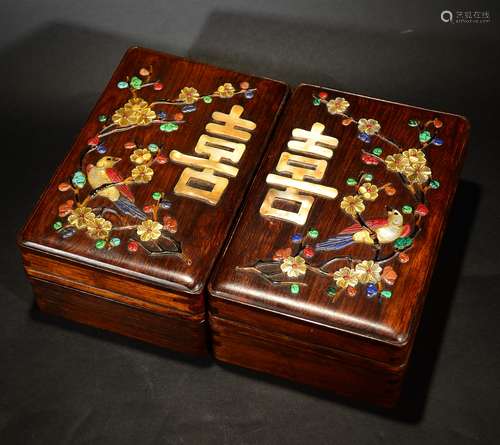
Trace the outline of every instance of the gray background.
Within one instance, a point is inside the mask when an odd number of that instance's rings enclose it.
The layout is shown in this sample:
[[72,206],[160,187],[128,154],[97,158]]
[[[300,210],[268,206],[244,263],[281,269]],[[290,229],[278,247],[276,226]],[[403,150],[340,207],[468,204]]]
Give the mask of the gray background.
[[[334,443],[365,444],[498,443],[499,383],[499,205],[499,70],[500,10],[493,2],[428,2],[310,1],[306,2],[262,1],[29,1],[0,1],[0,63],[2,163],[0,289],[0,444],[151,444],[162,443],[211,444]],[[448,230],[434,276],[400,409],[391,414],[337,399],[309,389],[206,360],[192,360],[107,333],[46,317],[33,308],[33,299],[15,243],[15,235],[74,138],[126,48],[137,44],[243,71],[280,79],[294,85],[307,82],[466,115],[472,124],[469,151]],[[444,24],[439,17],[442,10],[490,11],[491,24]]]

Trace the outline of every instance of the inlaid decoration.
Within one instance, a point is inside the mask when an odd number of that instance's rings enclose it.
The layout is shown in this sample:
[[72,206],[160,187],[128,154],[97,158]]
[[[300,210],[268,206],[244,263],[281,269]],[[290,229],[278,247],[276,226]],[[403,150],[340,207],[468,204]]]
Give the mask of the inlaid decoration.
[[[145,202],[138,203],[134,192],[138,188],[154,182],[158,171],[170,160],[188,166],[181,175],[174,193],[189,197],[190,181],[199,173],[199,179],[214,183],[215,192],[212,197],[204,197],[211,204],[216,204],[224,190],[227,178],[237,176],[238,167],[221,162],[228,160],[236,165],[256,124],[241,118],[243,107],[239,105],[233,106],[229,114],[213,112],[213,121],[206,126],[208,135],[201,137],[195,149],[198,157],[183,154],[159,143],[140,144],[137,139],[126,142],[123,146],[117,146],[113,140],[114,135],[138,128],[157,127],[160,132],[173,133],[188,122],[186,116],[197,111],[198,107],[210,104],[216,100],[227,100],[239,95],[251,100],[257,91],[246,82],[241,82],[238,90],[229,82],[224,83],[211,93],[202,94],[193,86],[185,86],[171,99],[163,98],[164,83],[155,78],[152,67],[142,67],[138,74],[119,81],[115,87],[127,95],[121,107],[106,114],[98,114],[99,131],[89,139],[82,150],[79,162],[71,176],[57,186],[63,198],[52,226],[57,235],[68,242],[78,233],[83,233],[91,246],[98,250],[125,248],[131,254],[142,251],[151,256],[174,255],[190,265],[191,261],[183,252],[182,243],[175,237],[180,223],[171,214],[173,202],[169,195],[172,190],[162,190],[160,184]],[[141,91],[149,87],[159,95],[158,99],[149,102],[140,96]],[[122,161],[128,158],[132,167],[124,169]],[[185,174],[191,167],[202,168],[194,173]]]
[[[329,99],[327,92],[321,92],[313,98],[313,105],[325,107],[326,112],[341,120],[343,126],[356,126],[359,147],[351,147],[360,151],[360,168],[344,179],[352,191],[338,198],[339,210],[351,219],[351,223],[337,233],[321,233],[313,227],[298,231],[291,236],[288,245],[277,246],[267,259],[259,259],[252,264],[236,267],[239,272],[256,274],[270,286],[286,286],[291,294],[299,294],[307,285],[306,278],[310,273],[325,278],[324,293],[334,301],[344,295],[353,296],[364,294],[369,300],[377,296],[379,303],[393,296],[392,288],[398,278],[398,270],[411,260],[411,252],[424,228],[426,217],[429,213],[427,195],[441,186],[439,180],[433,176],[429,158],[432,147],[442,147],[445,143],[439,136],[439,129],[444,125],[440,119],[420,120],[416,117],[407,123],[415,132],[414,144],[404,146],[385,134],[379,121],[373,117],[355,118],[348,113],[350,103],[343,97]],[[325,166],[317,160],[311,161],[296,159],[297,163],[308,167],[287,167],[292,155],[282,154],[277,171],[292,174],[292,179],[272,174],[267,183],[290,187],[295,183],[286,181],[319,181],[323,176]],[[365,219],[364,212],[377,200],[402,194],[412,197],[398,209],[387,205],[384,213],[374,219]],[[359,258],[343,251],[356,244],[370,246],[371,257]],[[306,222],[308,211],[303,211],[301,217],[280,217],[298,228]],[[260,215],[270,216],[270,205],[275,197],[270,190]],[[376,168],[389,173],[393,180],[381,184],[377,179]],[[334,144],[321,144],[323,150],[315,156],[329,157]],[[299,195],[296,186],[291,195],[300,196],[308,210],[312,203],[309,196]],[[376,167],[374,173],[366,172],[362,164]],[[387,152],[377,145],[377,141],[383,141]],[[300,189],[304,192],[311,193],[311,189]],[[321,254],[322,261],[315,260]],[[300,138],[307,139],[302,132]],[[329,257],[324,259],[325,252]]]

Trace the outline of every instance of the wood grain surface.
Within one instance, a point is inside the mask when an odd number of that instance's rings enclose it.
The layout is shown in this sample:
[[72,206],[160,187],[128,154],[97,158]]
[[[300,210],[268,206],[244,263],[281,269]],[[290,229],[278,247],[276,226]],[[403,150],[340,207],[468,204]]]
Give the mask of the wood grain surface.
[[[191,354],[207,354],[205,283],[233,225],[248,186],[266,148],[267,141],[288,92],[286,84],[186,60],[178,57],[140,48],[131,48],[125,55],[68,154],[58,169],[18,238],[26,271],[31,281],[39,308],[48,313],[145,341],[163,347]],[[186,165],[169,162],[155,166],[153,179],[148,184],[130,184],[138,210],[151,203],[152,192],[162,192],[172,205],[167,214],[178,222],[175,237],[181,244],[185,261],[175,255],[151,256],[142,247],[133,252],[127,248],[127,234],[118,247],[97,249],[95,240],[82,230],[66,240],[52,227],[58,218],[59,206],[73,197],[71,191],[59,191],[58,184],[69,181],[74,172],[80,168],[80,158],[89,148],[89,141],[110,122],[110,117],[131,98],[133,93],[150,104],[155,101],[175,101],[184,87],[196,88],[200,95],[210,95],[222,85],[231,83],[238,92],[241,82],[246,82],[254,97],[237,94],[231,97],[214,97],[211,102],[199,98],[196,109],[189,112],[174,104],[161,104],[155,112],[164,111],[170,121],[182,110],[182,122],[176,131],[162,132],[157,125],[140,126],[126,131],[118,131],[105,137],[106,154],[99,154],[94,150],[85,158],[87,165],[94,165],[103,155],[122,159],[114,167],[124,179],[134,166],[130,158],[134,149],[156,143],[167,160],[173,149],[187,156],[195,155],[204,160],[206,156],[195,153],[196,144],[213,120],[214,112],[219,121],[232,110],[238,110],[242,118],[252,122],[245,141],[245,150],[239,161],[230,167],[238,175],[228,178],[228,185],[215,206],[173,192]],[[150,87],[133,91],[116,87],[119,81],[131,81],[145,69],[153,73],[151,80],[163,83],[162,91]],[[93,207],[110,206],[110,200],[98,195],[92,202]],[[124,226],[138,224],[132,216],[120,219]],[[101,114],[108,117],[106,124],[99,121]],[[127,142],[136,144],[134,148],[126,149]],[[81,191],[91,193],[88,183]]]
[[[287,86],[282,83],[235,72],[140,48],[132,48],[126,53],[66,158],[52,179],[20,237],[21,246],[119,274],[181,292],[199,294],[203,289],[213,264],[221,249],[266,146],[266,142],[287,92]],[[174,194],[173,190],[185,166],[169,162],[156,169],[151,183],[132,186],[138,208],[151,201],[151,192],[160,191],[173,203],[168,213],[178,221],[176,237],[182,244],[184,254],[191,260],[190,265],[175,256],[152,257],[141,249],[132,255],[128,252],[125,243],[111,250],[98,250],[86,235],[80,232],[70,239],[63,240],[51,227],[58,215],[58,206],[71,197],[59,191],[58,184],[67,180],[78,167],[81,154],[88,148],[87,141],[95,135],[102,126],[97,119],[101,115],[111,115],[130,99],[130,90],[116,88],[119,81],[136,76],[142,67],[151,67],[155,78],[165,84],[162,91],[146,88],[139,90],[138,95],[149,103],[163,99],[176,99],[182,87],[195,87],[201,95],[210,94],[224,83],[231,83],[238,89],[239,82],[248,82],[251,88],[256,88],[254,97],[248,100],[241,94],[228,99],[216,98],[210,103],[198,102],[196,111],[184,114],[185,123],[175,132],[162,132],[156,124],[110,135],[106,139],[107,155],[123,158],[115,167],[123,177],[133,166],[128,159],[132,151],[124,149],[124,143],[131,141],[142,147],[152,142],[158,144],[168,156],[170,150],[175,149],[192,156],[196,143],[216,110],[227,114],[235,104],[244,107],[242,117],[255,123],[256,127],[246,145],[246,150],[238,164],[239,174],[231,179],[219,203],[215,206]],[[177,106],[164,106],[160,109],[172,116],[181,109]],[[101,155],[93,153],[90,161],[95,163]],[[104,202],[105,198],[97,198],[96,204]]]
[[30,278],[36,300],[37,305],[43,312],[53,315],[136,339],[161,347],[192,355],[203,356],[208,354],[208,348],[206,330],[206,321],[202,319],[188,322],[177,316],[166,316],[159,311],[153,311],[148,308],[140,308],[113,298],[105,298],[101,296],[35,278]]
[[[426,292],[458,180],[468,131],[468,122],[462,117],[303,84],[296,89],[286,107],[269,148],[268,155],[253,184],[242,216],[224,256],[218,265],[210,284],[210,306],[214,316],[266,329],[270,332],[287,330],[289,336],[313,344],[321,344],[393,365],[405,365],[414,338]],[[367,202],[363,216],[366,220],[386,217],[388,206],[399,209],[406,204],[412,204],[410,194],[399,182],[397,176],[379,165],[365,165],[360,161],[361,149],[370,151],[377,146],[383,149],[383,157],[394,152],[394,147],[379,139],[366,144],[359,139],[357,125],[343,125],[341,117],[329,114],[325,106],[314,106],[311,100],[324,90],[329,98],[344,97],[350,103],[349,114],[356,119],[373,118],[380,123],[384,135],[406,149],[419,146],[418,130],[408,125],[410,118],[424,122],[438,118],[443,124],[437,133],[444,143],[440,146],[429,145],[426,149],[427,160],[432,170],[432,177],[440,181],[441,187],[427,193],[428,215],[423,218],[423,228],[408,251],[409,263],[391,263],[399,276],[391,289],[392,298],[368,298],[362,289],[354,296],[342,295],[333,297],[326,293],[332,280],[308,271],[303,279],[305,284],[297,294],[290,293],[290,286],[271,285],[258,274],[236,268],[254,265],[257,260],[271,260],[276,250],[291,246],[290,237],[296,233],[306,234],[312,227],[319,231],[318,242],[333,236],[354,222],[340,209],[342,196],[356,193],[345,181],[350,177],[356,177],[360,171],[371,173],[375,184],[393,183],[398,192],[392,196],[381,195],[373,202]],[[262,216],[259,209],[270,187],[266,182],[267,175],[275,172],[279,157],[286,148],[294,128],[310,129],[316,121],[326,125],[324,133],[340,140],[320,184],[336,188],[340,192],[336,200],[316,197],[306,224],[302,226]],[[372,246],[354,245],[343,249],[340,253],[367,259],[373,258]],[[319,265],[337,252],[316,252],[310,263]],[[411,215],[404,215],[406,223]]]

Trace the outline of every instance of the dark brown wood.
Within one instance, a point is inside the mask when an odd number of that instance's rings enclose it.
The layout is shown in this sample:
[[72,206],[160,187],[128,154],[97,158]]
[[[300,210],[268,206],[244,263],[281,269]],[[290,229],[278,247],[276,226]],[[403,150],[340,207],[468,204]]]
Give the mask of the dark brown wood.
[[[249,192],[246,206],[224,256],[219,263],[209,285],[209,316],[214,343],[214,355],[221,360],[259,370],[386,406],[393,405],[397,399],[399,386],[408,362],[426,293],[462,165],[468,130],[468,122],[459,116],[374,99],[348,93],[306,85],[297,88],[287,104],[269,147],[268,156],[259,171]],[[414,239],[412,247],[405,252],[410,258],[408,263],[390,262],[399,276],[393,286],[385,286],[392,291],[392,298],[366,298],[364,285],[352,297],[343,291],[334,298],[326,292],[333,279],[308,270],[300,281],[305,284],[298,294],[291,293],[289,285],[273,285],[259,274],[243,268],[253,266],[257,260],[270,261],[277,250],[292,246],[290,239],[295,232],[305,234],[314,227],[320,234],[317,240],[309,239],[309,246],[332,237],[353,223],[352,219],[340,209],[342,197],[358,193],[355,188],[346,184],[347,177],[357,178],[360,171],[372,174],[377,185],[392,183],[399,192],[389,197],[379,190],[379,199],[365,203],[364,220],[381,218],[387,215],[386,205],[399,209],[406,204],[413,204],[411,194],[402,187],[397,175],[378,165],[365,165],[360,158],[363,150],[370,151],[375,147],[383,148],[382,159],[396,151],[389,143],[375,137],[368,145],[359,140],[357,124],[342,122],[345,117],[329,114],[324,102],[315,107],[311,101],[322,91],[328,92],[328,99],[343,97],[350,103],[348,114],[356,119],[371,118],[378,120],[384,136],[396,141],[405,149],[419,146],[419,130],[407,124],[411,118],[425,123],[436,118],[444,124],[435,132],[444,143],[440,146],[430,145],[426,149],[427,160],[432,170],[432,177],[440,180],[440,188],[427,192],[426,203],[429,213],[420,220],[422,229]],[[262,216],[258,211],[270,187],[266,182],[267,175],[274,172],[282,151],[286,151],[294,128],[309,129],[316,121],[325,124],[324,134],[338,138],[339,142],[320,184],[336,188],[339,193],[335,200],[316,197],[306,224],[302,226]],[[316,252],[310,263],[318,267],[334,256],[347,255],[362,259],[372,259],[375,251],[369,246],[356,244],[335,252]],[[352,364],[363,360],[364,371],[352,372]],[[318,360],[323,355],[340,360],[341,364]],[[328,271],[332,273],[341,266],[333,265]],[[382,247],[381,257],[390,249]],[[406,224],[410,215],[404,215]]]
[[394,368],[377,366],[377,362],[362,361],[358,356],[348,355],[327,349],[315,350],[296,343],[294,337],[281,337],[271,334],[272,324],[264,331],[257,330],[250,326],[210,316],[210,327],[215,355],[220,361],[275,375],[282,378],[311,386],[321,390],[333,391],[342,396],[372,403],[389,408],[397,402],[402,382],[404,367]]
[[[52,313],[179,350],[198,351],[205,342],[205,329],[201,328],[205,315],[205,287],[208,277],[229,233],[251,180],[265,150],[267,141],[288,91],[284,83],[231,71],[142,48],[131,48],[125,55],[68,154],[53,177],[18,239],[28,276],[40,283],[35,290],[40,307]],[[183,87],[195,87],[201,96],[212,94],[220,85],[231,83],[238,92],[240,82],[247,82],[251,90],[255,89],[253,99],[240,93],[228,98],[216,97],[209,103],[199,98],[195,111],[185,112],[176,131],[161,131],[159,123],[116,132],[100,140],[107,148],[106,155],[123,159],[113,167],[125,179],[135,165],[128,159],[134,151],[124,147],[127,142],[134,142],[138,148],[145,148],[151,143],[157,144],[167,159],[171,150],[175,149],[187,155],[196,155],[194,149],[200,136],[207,133],[205,126],[213,121],[212,112],[229,113],[234,105],[243,106],[242,118],[254,122],[256,126],[246,144],[246,150],[237,165],[238,175],[231,178],[219,202],[215,205],[175,194],[174,189],[186,165],[170,162],[154,166],[154,175],[150,183],[130,185],[138,209],[152,202],[151,194],[160,190],[173,205],[166,213],[177,221],[177,231],[172,235],[181,245],[183,255],[150,256],[142,247],[132,254],[127,248],[128,239],[139,236],[133,231],[121,237],[121,246],[97,250],[95,243],[83,229],[70,238],[64,239],[51,227],[58,219],[59,206],[73,197],[71,191],[62,192],[57,189],[60,183],[69,183],[74,172],[80,169],[80,157],[92,147],[88,142],[111,122],[110,117],[135,94],[150,104],[156,101],[176,99]],[[116,87],[119,81],[130,81],[137,75],[144,83],[159,81],[165,86],[160,92],[151,87],[133,91]],[[174,121],[181,110],[180,105],[157,105],[155,112],[163,111],[168,115],[167,120]],[[170,342],[166,337],[181,324],[192,334],[184,338],[176,333]],[[87,166],[96,163],[103,155],[93,150],[86,157]],[[114,208],[106,198],[98,196],[93,201],[94,205]],[[132,320],[142,319],[144,324],[139,333],[135,334],[138,323],[129,324],[128,317]],[[121,225],[138,224],[132,217],[120,218]],[[139,74],[143,67],[152,73],[149,79]],[[161,333],[157,327],[148,328],[149,318],[155,326],[165,323]],[[104,125],[97,118],[102,115],[109,117]],[[82,191],[85,195],[91,191],[88,183]],[[84,302],[86,295],[93,295],[88,304]],[[55,291],[58,285],[65,291]],[[193,340],[193,347],[186,345]]]
[[36,304],[43,312],[116,333],[150,343],[160,347],[175,350],[186,354],[203,356],[207,354],[206,329],[206,323],[204,319],[189,323],[178,317],[168,317],[157,311],[125,304],[113,298],[107,299],[92,293],[83,292],[74,288],[63,286],[39,279],[31,278],[31,282],[36,299]]

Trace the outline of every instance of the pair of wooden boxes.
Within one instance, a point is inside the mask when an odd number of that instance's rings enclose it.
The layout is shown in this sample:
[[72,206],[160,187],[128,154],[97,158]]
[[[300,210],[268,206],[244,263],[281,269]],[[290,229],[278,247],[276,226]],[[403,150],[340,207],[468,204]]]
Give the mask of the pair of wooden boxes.
[[450,204],[457,184],[468,128],[465,118],[308,85],[300,85],[289,98],[286,84],[230,71],[135,47],[127,52],[72,148],[51,181],[18,239],[25,265],[40,310],[186,353],[207,354],[209,344],[217,359],[390,407],[397,401]]

